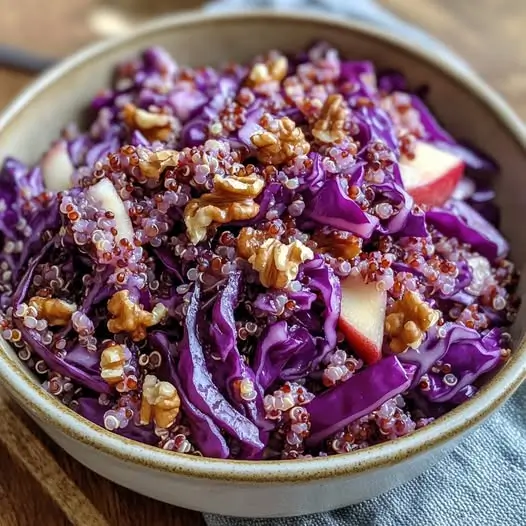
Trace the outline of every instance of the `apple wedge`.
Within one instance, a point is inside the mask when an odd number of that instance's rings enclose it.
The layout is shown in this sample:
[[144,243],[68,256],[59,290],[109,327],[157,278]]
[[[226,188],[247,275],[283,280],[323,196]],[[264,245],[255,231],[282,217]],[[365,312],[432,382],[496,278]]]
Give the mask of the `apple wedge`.
[[385,291],[378,290],[375,282],[366,283],[360,278],[351,277],[341,281],[342,296],[341,311],[338,325],[347,342],[359,357],[367,364],[371,364],[380,360],[382,355],[381,351],[383,339],[387,295]]
[[58,140],[46,153],[43,157],[41,165],[42,169],[42,176],[47,190],[58,192],[69,189],[72,185],[71,179],[74,172],[74,167],[72,163],[67,148],[67,143],[63,140]]
[[405,157],[400,158],[400,168],[402,178],[405,188],[418,204],[432,206],[439,206],[445,203],[451,196],[458,183],[463,175],[465,166],[461,159],[450,153],[442,150],[431,144],[423,142],[417,142],[415,149],[415,157],[411,160]]
[[88,197],[95,203],[103,209],[113,213],[117,231],[117,240],[126,239],[133,243],[134,235],[134,231],[132,223],[122,200],[116,190],[112,182],[109,179],[105,178],[88,188],[87,193]]

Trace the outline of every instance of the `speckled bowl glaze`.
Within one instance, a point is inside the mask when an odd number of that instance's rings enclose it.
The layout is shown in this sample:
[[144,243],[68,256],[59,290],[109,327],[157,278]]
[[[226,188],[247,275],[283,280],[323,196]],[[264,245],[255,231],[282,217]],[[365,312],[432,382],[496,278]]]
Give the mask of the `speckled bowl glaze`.
[[[215,64],[227,60],[243,61],[270,48],[296,51],[317,39],[329,40],[348,58],[374,60],[379,67],[395,68],[404,72],[414,85],[427,84],[431,85],[430,102],[448,130],[487,152],[498,161],[503,171],[495,182],[503,212],[503,229],[511,243],[514,259],[521,269],[526,261],[526,230],[517,220],[526,208],[526,129],[508,106],[476,76],[460,71],[429,53],[362,24],[311,15],[253,13],[210,15],[192,13],[156,20],[123,39],[94,45],[60,64],[32,84],[0,117],[0,158],[11,153],[28,162],[34,162],[68,121],[76,120],[99,88],[109,83],[113,66],[120,60],[154,44],[165,46],[179,62],[192,65]],[[127,440],[97,427],[64,407],[41,389],[5,342],[0,344],[0,381],[13,397],[50,436],[77,460],[105,477],[145,495],[177,505],[203,511],[239,516],[270,517],[305,514],[333,509],[374,497],[420,474],[500,406],[514,391],[526,375],[526,345],[524,341],[526,310],[525,301],[513,329],[515,351],[510,361],[473,399],[427,427],[401,439],[349,454],[311,460],[258,462],[217,460],[175,454]],[[524,280],[520,290],[524,296]]]

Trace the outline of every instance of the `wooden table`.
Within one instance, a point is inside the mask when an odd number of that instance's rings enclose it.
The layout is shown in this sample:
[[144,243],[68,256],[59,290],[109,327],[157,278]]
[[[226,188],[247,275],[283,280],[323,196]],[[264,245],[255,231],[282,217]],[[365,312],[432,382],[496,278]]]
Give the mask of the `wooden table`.
[[[464,0],[381,0],[384,4],[403,17],[421,26],[446,42],[455,50],[465,57],[490,84],[505,96],[519,114],[526,119],[526,39],[524,35],[524,25],[526,21],[526,3],[522,0]],[[118,27],[119,21],[112,21],[111,17],[102,18],[100,8],[105,9],[104,0],[0,0],[0,41],[54,56],[64,55]],[[4,417],[5,411],[14,411],[43,444],[56,461],[55,472],[64,471],[100,511],[111,525],[150,526],[203,524],[199,514],[167,506],[137,495],[113,484],[92,473],[73,460],[52,443],[16,408],[6,409],[8,402],[0,396],[0,409]],[[25,467],[4,448],[0,447],[0,526],[32,526],[36,524],[62,526],[70,523],[64,513]],[[0,109],[32,78],[25,74],[0,71]],[[4,424],[0,425],[0,434],[7,432],[20,433],[23,428],[14,428],[9,420],[3,419]],[[160,9],[167,5],[178,6],[178,0],[149,0],[146,4],[156,3]],[[202,3],[196,0],[179,0],[179,6],[197,5]],[[126,3],[130,5],[140,0],[107,0],[107,4]]]

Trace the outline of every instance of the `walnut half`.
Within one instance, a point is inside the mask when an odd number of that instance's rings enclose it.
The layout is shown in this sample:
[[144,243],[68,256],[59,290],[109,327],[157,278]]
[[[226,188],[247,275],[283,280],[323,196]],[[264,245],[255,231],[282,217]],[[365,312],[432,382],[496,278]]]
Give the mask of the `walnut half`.
[[223,177],[218,175],[214,175],[214,189],[210,192],[190,201],[186,206],[184,212],[184,219],[187,229],[187,234],[192,243],[196,244],[206,239],[207,229],[213,223],[225,224],[230,222],[254,218],[259,213],[259,206],[254,200],[264,188],[264,180],[257,173],[244,176],[231,176]]
[[246,257],[254,269],[258,272],[262,285],[268,288],[286,288],[297,276],[300,264],[314,258],[314,252],[298,240],[286,245],[279,240],[271,238],[263,240],[259,233],[250,228],[242,229],[238,241],[238,254]]
[[160,112],[153,112],[138,108],[134,105],[130,103],[124,106],[122,113],[123,119],[129,128],[134,129],[138,129],[150,142],[158,140],[167,142],[177,132],[180,125],[174,116],[165,114]]
[[49,326],[66,326],[69,322],[73,313],[77,310],[77,306],[73,303],[68,302],[64,300],[55,298],[44,298],[39,296],[35,296],[29,300],[29,306],[35,308],[37,312],[37,318],[46,320]]
[[401,299],[397,300],[390,309],[385,321],[385,330],[386,334],[390,340],[389,346],[394,353],[400,353],[405,351],[409,347],[415,349],[419,347],[422,342],[427,331],[439,321],[440,317],[440,311],[432,309],[418,294],[412,291],[406,291]]
[[251,136],[251,142],[257,149],[256,155],[259,161],[265,164],[274,165],[282,164],[295,158],[295,157],[308,154],[310,150],[310,145],[306,139],[301,129],[297,127],[294,121],[287,117],[276,119],[268,115],[264,115],[260,122],[265,131],[259,131]]
[[140,411],[140,423],[147,426],[153,420],[155,424],[158,428],[167,429],[173,425],[178,415],[180,408],[180,398],[176,388],[170,382],[164,381],[159,381],[155,375],[147,375],[144,379],[142,390],[142,397]]
[[331,94],[328,97],[321,111],[321,115],[314,125],[312,133],[315,138],[321,142],[330,144],[338,142],[345,138],[346,134],[344,128],[346,118],[348,114],[348,110],[344,102],[343,97],[339,94]]
[[275,82],[281,82],[286,76],[288,68],[288,61],[286,57],[282,55],[271,58],[265,62],[257,62],[252,68],[247,78],[246,84],[250,87],[256,87],[262,84],[274,81]]
[[149,179],[158,180],[165,169],[176,167],[179,162],[180,153],[175,150],[161,150],[155,152],[143,147],[137,147],[136,152],[139,159],[139,167],[143,176]]
[[362,251],[363,240],[349,232],[333,230],[327,231],[319,231],[315,232],[311,239],[316,242],[317,246],[316,251],[322,253],[329,253],[335,257],[350,260],[359,255]]
[[126,362],[126,351],[124,345],[111,345],[103,350],[100,358],[101,378],[111,385],[119,384],[124,378],[124,366]]
[[107,322],[109,331],[113,333],[125,332],[129,333],[133,341],[138,341],[143,340],[146,336],[146,329],[159,323],[167,316],[167,309],[162,303],[158,303],[151,312],[144,310],[140,305],[130,298],[129,290],[121,290],[114,294],[108,302],[108,311],[115,317]]

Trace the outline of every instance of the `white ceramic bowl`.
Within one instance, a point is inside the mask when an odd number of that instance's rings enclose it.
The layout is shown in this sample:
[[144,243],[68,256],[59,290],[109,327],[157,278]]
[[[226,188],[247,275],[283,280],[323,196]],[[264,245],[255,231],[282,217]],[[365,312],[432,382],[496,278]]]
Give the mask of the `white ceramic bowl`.
[[[526,132],[520,121],[498,96],[479,79],[461,72],[429,53],[361,24],[310,15],[257,13],[210,15],[191,13],[155,21],[123,39],[94,45],[60,64],[32,84],[0,117],[0,158],[10,154],[34,163],[67,121],[76,120],[99,88],[109,83],[112,68],[119,60],[153,44],[164,45],[182,63],[193,65],[214,64],[227,60],[243,61],[270,48],[298,50],[317,38],[327,40],[339,48],[347,58],[374,60],[378,66],[402,70],[414,85],[426,83],[431,86],[430,102],[447,128],[457,136],[466,138],[499,161],[502,172],[496,183],[499,201],[503,208],[503,228],[511,243],[514,259],[521,269],[526,259],[526,230],[514,222],[526,206]],[[258,462],[216,460],[175,454],[127,440],[97,427],[64,407],[40,388],[4,341],[0,349],[0,380],[13,397],[52,438],[81,463],[117,483],[159,500],[202,511],[241,516],[279,516],[303,514],[332,509],[371,498],[420,474],[495,410],[512,394],[526,375],[526,348],[523,341],[526,313],[523,307],[513,330],[516,348],[513,358],[475,398],[418,432],[398,440],[345,455],[310,460]]]

